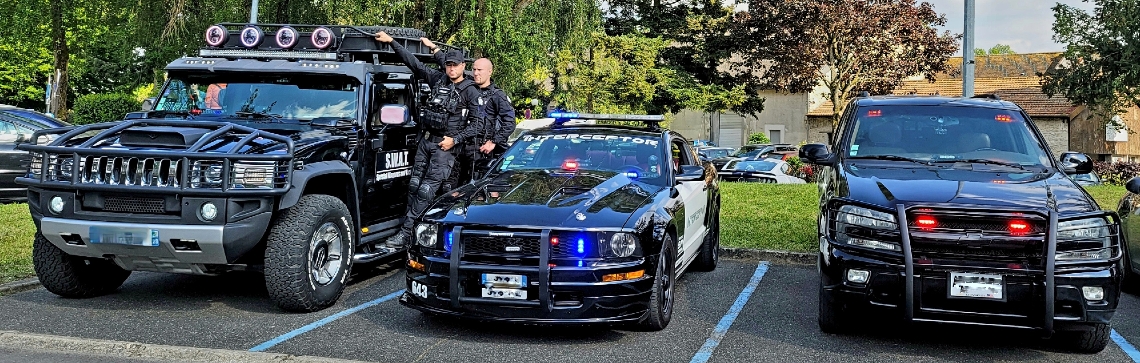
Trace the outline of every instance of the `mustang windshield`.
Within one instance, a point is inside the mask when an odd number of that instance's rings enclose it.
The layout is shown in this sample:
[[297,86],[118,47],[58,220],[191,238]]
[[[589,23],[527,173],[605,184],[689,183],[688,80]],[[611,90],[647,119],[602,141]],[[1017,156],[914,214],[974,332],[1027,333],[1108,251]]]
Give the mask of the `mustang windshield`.
[[568,172],[580,170],[626,173],[633,178],[648,182],[655,182],[663,176],[667,163],[662,162],[663,145],[659,137],[647,136],[633,136],[606,134],[527,134],[518,139],[505,154],[499,167],[500,171],[524,169],[546,169],[562,172]]
[[847,157],[888,160],[909,160],[928,163],[960,162],[1004,164],[1026,167],[1050,165],[1049,157],[1044,145],[1034,134],[1021,113],[1013,111],[983,108],[943,106],[873,106],[860,108],[846,149]]
[[189,75],[171,80],[158,100],[154,110],[184,113],[204,117],[293,119],[310,122],[315,119],[355,119],[357,115],[357,83],[350,78],[337,79],[325,76],[318,78],[303,76],[243,77],[210,75],[206,76]]

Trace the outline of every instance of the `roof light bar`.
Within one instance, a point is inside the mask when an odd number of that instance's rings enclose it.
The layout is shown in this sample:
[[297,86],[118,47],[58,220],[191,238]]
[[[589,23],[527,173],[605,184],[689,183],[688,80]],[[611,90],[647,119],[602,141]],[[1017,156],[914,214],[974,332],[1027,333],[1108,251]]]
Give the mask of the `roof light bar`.
[[205,57],[232,58],[261,58],[284,59],[328,60],[333,61],[337,60],[337,53],[317,52],[291,51],[271,51],[249,50],[221,49],[201,49],[198,56]]

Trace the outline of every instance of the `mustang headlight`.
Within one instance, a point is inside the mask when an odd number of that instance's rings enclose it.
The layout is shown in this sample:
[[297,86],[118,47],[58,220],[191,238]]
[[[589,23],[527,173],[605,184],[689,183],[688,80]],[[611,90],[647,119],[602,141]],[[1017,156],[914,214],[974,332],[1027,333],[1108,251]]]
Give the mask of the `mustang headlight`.
[[895,216],[891,214],[851,205],[844,205],[838,209],[838,217],[839,221],[848,224],[873,228],[886,229],[896,229],[898,228]]
[[616,257],[629,257],[635,252],[638,246],[638,238],[630,233],[619,232],[612,235],[609,242],[609,248],[612,255]]
[[415,240],[417,244],[426,247],[433,247],[437,245],[438,225],[430,223],[422,223],[415,226]]
[[265,162],[241,162],[233,164],[233,186],[239,188],[273,188],[274,182],[275,162],[269,161]]
[[1112,240],[1110,227],[1105,219],[1100,217],[1060,222],[1057,226],[1057,233],[1058,251],[1056,255],[1056,261],[1074,261],[1108,259],[1112,257]]

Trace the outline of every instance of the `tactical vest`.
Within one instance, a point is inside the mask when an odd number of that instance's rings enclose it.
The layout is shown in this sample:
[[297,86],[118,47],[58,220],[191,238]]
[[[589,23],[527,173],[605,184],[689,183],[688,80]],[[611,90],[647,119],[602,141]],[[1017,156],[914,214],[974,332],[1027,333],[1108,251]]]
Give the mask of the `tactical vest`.
[[[463,108],[460,104],[461,99],[456,84],[447,79],[443,79],[434,88],[430,98],[426,105],[420,109],[420,118],[428,131],[442,133],[450,129],[456,129],[461,128],[462,124],[466,117],[466,108]],[[454,115],[459,115],[462,117],[454,117]]]

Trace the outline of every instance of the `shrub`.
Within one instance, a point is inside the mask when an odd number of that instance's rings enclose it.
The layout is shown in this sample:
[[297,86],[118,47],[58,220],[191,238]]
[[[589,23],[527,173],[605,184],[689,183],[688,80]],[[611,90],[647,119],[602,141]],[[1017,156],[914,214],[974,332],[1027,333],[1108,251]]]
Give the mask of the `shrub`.
[[809,183],[813,183],[816,182],[815,174],[812,165],[804,163],[798,156],[794,156],[787,159],[786,161],[789,165],[789,175],[803,179]]
[[141,104],[136,99],[135,95],[116,93],[109,93],[107,94],[90,94],[81,96],[76,100],[69,117],[69,121],[74,124],[79,125],[122,120],[127,113],[141,110]]
[[771,142],[767,135],[761,132],[750,133],[748,140],[748,144],[768,144]]
[[1099,175],[1104,184],[1113,185],[1124,185],[1130,179],[1140,175],[1140,163],[1127,161],[1119,161],[1115,162],[1094,162],[1094,172]]

